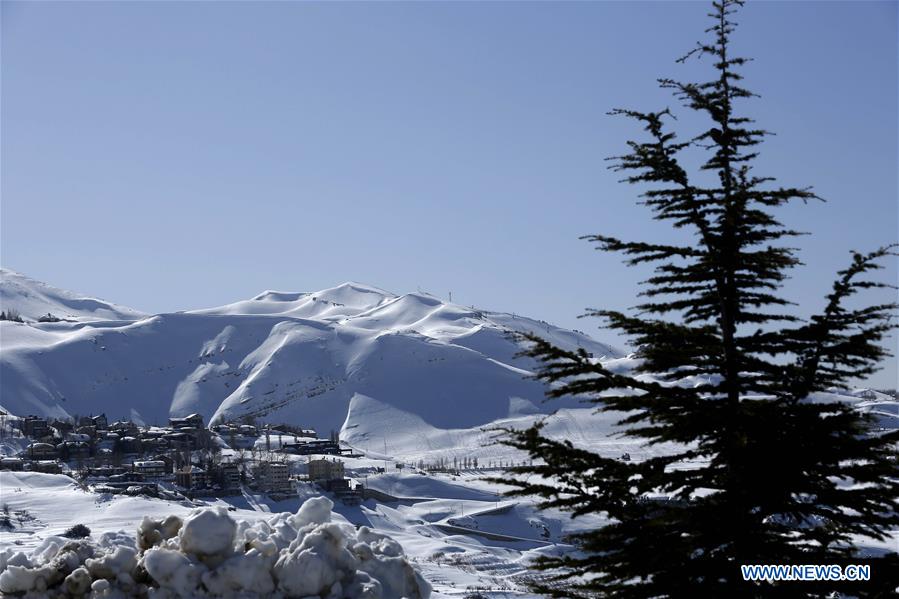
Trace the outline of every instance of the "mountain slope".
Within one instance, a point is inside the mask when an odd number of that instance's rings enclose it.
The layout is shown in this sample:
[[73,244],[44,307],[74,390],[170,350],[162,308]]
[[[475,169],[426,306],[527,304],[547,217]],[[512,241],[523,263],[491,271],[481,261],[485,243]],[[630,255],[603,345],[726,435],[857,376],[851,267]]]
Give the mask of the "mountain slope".
[[[153,316],[139,320],[89,320],[81,314],[76,322],[44,323],[0,323],[0,405],[15,414],[46,414],[60,417],[105,412],[111,419],[130,418],[151,424],[196,411],[213,423],[249,415],[273,423],[286,422],[314,428],[323,433],[340,427],[351,418],[352,398],[360,394],[443,430],[478,427],[502,418],[544,412],[542,383],[526,378],[534,365],[530,359],[516,356],[522,347],[509,334],[514,331],[536,331],[569,348],[581,347],[599,357],[618,357],[622,353],[585,335],[526,318],[449,304],[426,294],[397,295],[359,283],[350,283],[311,293],[266,292],[252,299],[206,310]],[[31,297],[47,287],[23,277],[15,280],[18,296]],[[70,297],[57,289],[52,297]]]
[[107,320],[133,320],[141,318],[144,314],[136,310],[72,292],[56,288],[32,279],[20,273],[7,269],[0,268],[0,306],[4,311],[15,310],[27,321],[35,320],[49,313],[58,318],[80,321]]

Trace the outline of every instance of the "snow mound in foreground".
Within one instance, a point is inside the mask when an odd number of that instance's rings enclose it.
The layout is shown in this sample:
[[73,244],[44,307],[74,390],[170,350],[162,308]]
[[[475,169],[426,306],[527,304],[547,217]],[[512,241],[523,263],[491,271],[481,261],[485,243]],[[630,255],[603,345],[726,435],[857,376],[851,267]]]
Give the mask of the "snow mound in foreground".
[[428,599],[431,587],[407,560],[398,542],[363,526],[359,528],[331,521],[332,502],[322,496],[308,499],[295,514],[281,513],[264,522],[235,521],[224,508],[199,508],[183,519],[172,515],[160,521],[145,517],[138,528],[136,540],[122,533],[104,533],[97,542],[50,537],[30,555],[8,549],[0,554],[0,595],[18,594],[28,597],[149,597],[160,598],[191,597],[258,597],[350,599]]

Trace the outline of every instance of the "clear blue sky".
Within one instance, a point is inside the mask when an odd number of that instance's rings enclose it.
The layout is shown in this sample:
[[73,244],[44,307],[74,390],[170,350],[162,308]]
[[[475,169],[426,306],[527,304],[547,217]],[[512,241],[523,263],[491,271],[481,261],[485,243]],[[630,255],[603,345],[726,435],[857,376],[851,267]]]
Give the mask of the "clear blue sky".
[[[621,266],[617,256],[597,253],[577,236],[601,231],[627,238],[666,239],[669,233],[632,202],[636,191],[618,183],[603,161],[636,134],[633,124],[604,114],[613,107],[656,108],[677,104],[653,82],[662,75],[690,79],[709,65],[673,63],[703,35],[707,2],[486,3],[3,2],[2,23],[2,264],[41,280],[152,312],[207,307],[249,297],[265,289],[312,290],[355,279],[401,293],[419,288],[467,304],[527,314],[610,338],[592,323],[575,319],[586,308],[632,306],[642,272]],[[767,141],[757,170],[792,185],[811,185],[830,202],[785,209],[784,222],[815,234],[797,241],[806,266],[795,271],[785,290],[805,314],[820,307],[835,270],[847,263],[849,248],[867,249],[897,240],[897,6],[896,2],[758,2],[743,9],[736,49],[757,59],[746,68],[747,85],[762,96],[746,109],[777,136]],[[895,386],[895,361],[873,383]],[[884,277],[896,281],[895,263]]]

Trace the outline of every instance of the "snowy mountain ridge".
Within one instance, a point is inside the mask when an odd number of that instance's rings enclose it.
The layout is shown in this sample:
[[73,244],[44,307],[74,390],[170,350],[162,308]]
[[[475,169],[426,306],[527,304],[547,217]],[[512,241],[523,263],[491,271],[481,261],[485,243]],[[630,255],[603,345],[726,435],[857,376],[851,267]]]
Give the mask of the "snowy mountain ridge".
[[[424,293],[396,294],[354,281],[315,292],[266,291],[251,299],[209,309],[153,315],[54,288],[5,269],[0,280],[0,308],[16,310],[27,317],[49,311],[68,320],[57,322],[0,322],[0,408],[16,415],[37,414],[56,417],[105,413],[111,419],[130,419],[143,424],[163,424],[169,417],[200,413],[208,424],[250,417],[274,424],[286,423],[320,431],[341,430],[341,438],[365,451],[412,459],[466,454],[491,442],[483,427],[500,423],[523,427],[540,418],[561,437],[611,455],[644,451],[614,436],[616,413],[594,414],[591,408],[571,398],[544,403],[545,385],[529,377],[535,366],[532,360],[518,355],[522,347],[509,333],[534,332],[567,349],[582,348],[613,370],[629,370],[638,362],[617,349],[582,334],[526,317],[453,304]],[[899,404],[891,397],[869,390],[838,394],[862,410],[874,413],[883,428],[899,427]],[[481,449],[481,455],[501,455],[502,449]]]
[[85,296],[51,286],[10,269],[0,268],[0,306],[4,311],[15,310],[25,321],[33,321],[48,314],[60,319],[80,321],[103,320],[134,320],[147,316],[142,312],[95,298]]
[[[48,311],[69,320],[58,322],[0,322],[0,407],[16,415],[37,414],[59,417],[105,412],[111,419],[128,418],[149,424],[195,412],[214,423],[250,415],[272,423],[286,422],[325,431],[358,426],[352,407],[358,405],[365,415],[374,401],[414,421],[445,430],[478,427],[499,419],[548,412],[542,383],[526,378],[534,364],[517,355],[521,348],[510,332],[536,332],[567,348],[581,347],[598,358],[619,358],[623,352],[583,334],[524,317],[449,303],[424,293],[395,294],[361,283],[347,283],[319,291],[301,293],[266,291],[253,298],[210,309],[148,316],[133,310],[51,287],[5,269],[0,280],[2,306],[27,316]],[[571,400],[560,407],[579,405]]]

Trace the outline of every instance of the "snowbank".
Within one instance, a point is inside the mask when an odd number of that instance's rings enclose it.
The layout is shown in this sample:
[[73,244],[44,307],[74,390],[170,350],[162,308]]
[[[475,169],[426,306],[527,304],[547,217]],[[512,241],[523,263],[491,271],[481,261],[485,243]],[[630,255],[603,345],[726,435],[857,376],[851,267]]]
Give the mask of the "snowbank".
[[172,515],[162,521],[145,517],[137,530],[137,540],[121,533],[104,533],[96,542],[49,537],[29,555],[8,549],[0,553],[0,595],[22,595],[26,597],[151,597],[155,598],[198,597],[270,597],[314,599],[427,599],[432,589],[407,560],[399,543],[366,527],[359,528],[331,521],[333,503],[325,497],[314,497],[302,504],[296,514],[280,513],[264,522],[235,521],[224,508],[199,508],[183,519]]

